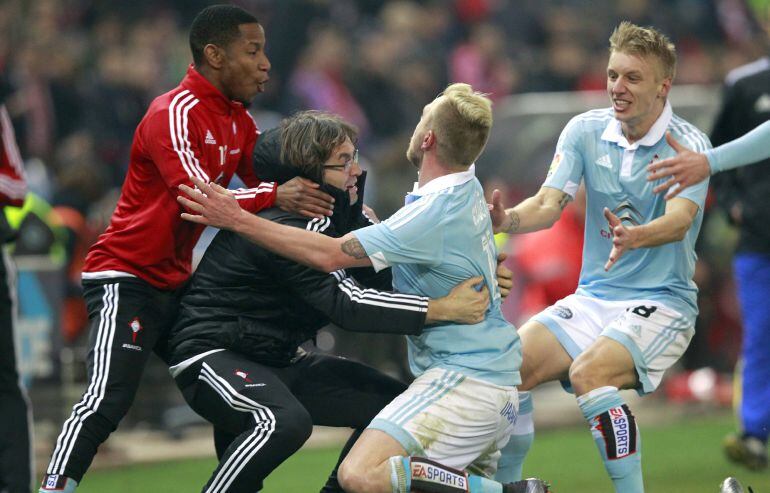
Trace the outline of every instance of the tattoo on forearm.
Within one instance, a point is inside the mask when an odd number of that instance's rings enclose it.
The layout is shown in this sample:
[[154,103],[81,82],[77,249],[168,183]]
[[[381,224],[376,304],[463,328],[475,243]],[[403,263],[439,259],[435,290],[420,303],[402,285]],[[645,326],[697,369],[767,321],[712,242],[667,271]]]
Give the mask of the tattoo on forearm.
[[508,212],[508,214],[511,220],[511,224],[507,232],[510,233],[514,233],[519,229],[520,223],[520,218],[517,212],[516,212],[512,210]]
[[355,237],[344,242],[341,247],[342,251],[346,254],[352,257],[357,259],[361,259],[367,257],[367,255],[363,247],[360,242]]
[[561,198],[559,202],[559,205],[562,211],[565,208],[570,201],[571,198],[569,194],[564,193]]

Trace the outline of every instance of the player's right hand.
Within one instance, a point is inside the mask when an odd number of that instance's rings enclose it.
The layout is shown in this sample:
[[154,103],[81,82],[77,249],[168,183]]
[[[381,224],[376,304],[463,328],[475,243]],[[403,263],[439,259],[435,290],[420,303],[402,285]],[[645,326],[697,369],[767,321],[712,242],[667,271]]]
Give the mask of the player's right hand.
[[278,187],[275,203],[276,206],[286,211],[298,213],[305,216],[315,218],[320,218],[326,216],[331,216],[334,202],[334,198],[319,189],[319,185],[313,181],[300,177],[295,177]]

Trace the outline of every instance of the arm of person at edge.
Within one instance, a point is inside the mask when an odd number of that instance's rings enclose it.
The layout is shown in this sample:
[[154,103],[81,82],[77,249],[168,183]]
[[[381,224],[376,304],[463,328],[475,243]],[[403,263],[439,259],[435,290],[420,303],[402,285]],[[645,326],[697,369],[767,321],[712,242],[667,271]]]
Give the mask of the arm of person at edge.
[[492,204],[488,204],[494,232],[499,233],[526,233],[549,228],[559,219],[563,210],[572,198],[569,194],[558,189],[546,186],[542,186],[537,194],[523,201],[513,208],[506,209],[503,203],[501,190],[495,189],[492,194]]
[[8,205],[18,207],[23,206],[27,190],[23,160],[21,159],[10,117],[7,112],[5,105],[0,104],[0,214],[2,214],[2,206]]
[[674,198],[666,203],[665,214],[645,224],[636,226],[623,224],[619,218],[608,209],[604,208],[604,213],[613,234],[612,248],[605,266],[605,271],[609,270],[620,258],[625,252],[633,249],[654,247],[682,240],[690,228],[698,210],[698,205],[690,200],[683,198]]
[[[668,132],[666,135],[667,143],[678,152],[676,156],[651,164],[648,168],[649,172],[648,181],[653,181],[670,176],[668,180],[654,188],[654,193],[658,193],[668,190],[665,199],[669,200],[688,187],[704,180],[715,173],[735,168],[770,158],[770,146],[766,145],[770,137],[770,120],[760,125],[742,137],[702,153],[695,152],[679,143]],[[672,189],[675,184],[680,185]]]

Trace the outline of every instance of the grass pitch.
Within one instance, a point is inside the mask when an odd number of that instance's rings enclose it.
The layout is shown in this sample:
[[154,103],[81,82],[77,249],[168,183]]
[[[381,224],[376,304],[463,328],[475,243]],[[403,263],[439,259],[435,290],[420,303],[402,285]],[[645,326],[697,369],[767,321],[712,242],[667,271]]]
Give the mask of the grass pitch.
[[[727,462],[722,453],[721,440],[734,426],[731,416],[714,418],[698,418],[684,422],[657,427],[642,424],[643,460],[647,493],[718,493],[718,485],[727,476],[736,476],[746,485],[751,485],[756,493],[770,493],[770,471],[753,473]],[[612,486],[607,478],[587,427],[539,431],[525,466],[525,475],[536,475],[550,481],[557,493],[589,493],[612,492]],[[118,469],[92,471],[86,477],[77,493],[198,493],[216,464],[213,460],[192,460],[187,461],[135,466]],[[263,491],[267,493],[313,493],[318,491],[336,461],[339,448],[302,450],[276,470],[267,480]]]

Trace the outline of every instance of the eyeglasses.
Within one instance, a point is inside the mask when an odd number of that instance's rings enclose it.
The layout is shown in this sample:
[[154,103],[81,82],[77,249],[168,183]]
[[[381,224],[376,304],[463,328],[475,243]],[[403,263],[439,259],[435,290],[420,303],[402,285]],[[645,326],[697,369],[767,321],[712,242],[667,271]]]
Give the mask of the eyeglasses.
[[324,168],[328,169],[341,170],[344,172],[348,172],[351,168],[354,163],[358,163],[359,157],[359,153],[358,149],[355,149],[352,158],[348,159],[344,164],[324,165]]

